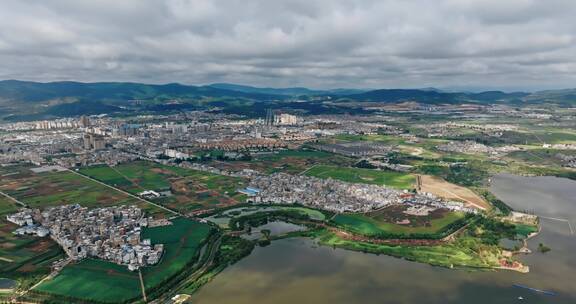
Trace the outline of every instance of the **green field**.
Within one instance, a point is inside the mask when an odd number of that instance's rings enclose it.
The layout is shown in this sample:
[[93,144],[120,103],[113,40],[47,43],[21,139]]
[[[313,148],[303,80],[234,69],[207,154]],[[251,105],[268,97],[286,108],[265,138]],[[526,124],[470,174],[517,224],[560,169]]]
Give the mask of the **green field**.
[[397,246],[353,241],[345,240],[326,230],[322,230],[315,235],[321,245],[377,254],[384,254],[402,258],[413,261],[421,262],[444,267],[477,267],[481,268],[497,266],[499,249],[494,246],[486,246],[470,238],[465,239],[461,239],[453,243],[440,246]]
[[385,233],[396,234],[430,234],[439,232],[448,225],[459,219],[463,218],[464,214],[457,212],[449,212],[444,217],[437,219],[432,219],[429,226],[412,227],[388,222],[381,221],[376,218],[367,216],[362,214],[339,214],[334,217],[333,222],[352,232],[369,236],[374,236]]
[[546,130],[534,126],[530,126],[530,130],[522,132],[516,132],[511,135],[520,138],[516,141],[521,141],[521,143],[535,144],[540,145],[544,143],[554,144],[563,143],[576,143],[576,133],[572,130],[568,128],[564,129],[556,128],[550,128]]
[[92,208],[101,207],[134,204],[152,214],[163,213],[161,209],[131,197],[123,193],[110,188],[71,172],[55,172],[33,173],[28,165],[27,166],[4,168],[0,172],[8,175],[0,177],[0,190],[34,208],[40,208],[60,205],[77,203],[83,206]]
[[412,189],[415,182],[415,177],[411,174],[388,171],[384,171],[368,169],[330,166],[319,165],[313,167],[306,172],[306,175],[321,178],[328,178],[337,179],[345,182],[384,185],[395,188],[402,189]]
[[136,200],[124,194],[120,193],[70,172],[58,172],[56,173],[45,173],[35,174],[29,178],[25,178],[16,183],[22,182],[17,189],[12,189],[5,185],[0,187],[7,193],[32,207],[40,207],[58,205],[69,203],[79,203],[84,206],[91,207],[97,207],[103,205],[117,205],[135,203]]
[[326,152],[304,149],[296,150],[283,150],[275,152],[262,154],[253,154],[251,160],[237,160],[229,161],[213,160],[206,163],[210,166],[217,168],[234,172],[246,169],[256,170],[262,173],[269,174],[280,172],[291,174],[298,174],[310,167],[316,165],[345,165],[343,166],[353,165],[357,160],[347,157]]
[[371,135],[355,135],[342,134],[332,137],[335,139],[342,142],[346,142],[367,141],[376,142],[386,144],[400,144],[404,143],[404,139],[396,136],[388,135],[379,135],[375,134]]
[[512,159],[516,161],[521,161],[527,163],[527,165],[544,166],[551,168],[558,168],[562,167],[563,161],[557,156],[560,154],[573,156],[576,155],[576,151],[570,150],[563,150],[541,149],[529,149],[522,151],[516,151],[508,154],[507,157]]
[[151,288],[156,286],[180,271],[185,267],[190,267],[189,264],[195,261],[200,249],[201,245],[206,239],[210,233],[211,229],[208,225],[182,218],[172,219],[173,225],[162,227],[148,228],[143,231],[142,239],[150,238],[153,244],[161,243],[165,245],[165,252],[160,263],[156,266],[146,267],[142,271],[146,288]]
[[114,167],[102,166],[87,167],[80,169],[81,173],[107,184],[117,187],[133,194],[137,194],[145,190],[154,190],[159,192],[167,190],[171,190],[172,196],[159,198],[155,201],[167,207],[184,212],[200,209],[232,205],[245,200],[245,196],[236,190],[244,186],[244,179],[220,175],[189,169],[172,166],[168,166],[144,161],[135,161],[137,162],[125,163]]
[[17,236],[12,233],[17,227],[17,226],[8,222],[5,218],[5,216],[18,210],[17,206],[13,202],[0,195],[0,258],[0,277],[4,277],[17,280],[21,286],[30,286],[38,276],[46,275],[50,270],[50,266],[53,261],[63,256],[63,253],[58,245],[48,238],[41,238],[30,236]]
[[0,216],[4,217],[5,215],[16,212],[18,209],[18,205],[17,207],[16,203],[9,199],[4,196],[0,195]]
[[45,281],[39,286],[35,288],[35,290],[64,297],[69,297],[103,302],[116,303],[142,297],[139,278],[137,272],[130,272],[127,267],[100,260],[87,259],[77,264],[66,266],[55,278]]
[[319,210],[303,207],[280,206],[260,205],[246,207],[246,206],[227,209],[217,212],[206,218],[208,220],[218,225],[222,228],[230,228],[230,222],[232,219],[236,219],[258,213],[275,213],[279,211],[295,212],[307,216],[307,218],[316,221],[325,221],[327,217],[326,213]]
[[[35,290],[65,297],[70,297],[89,300],[115,303],[141,297],[142,293],[138,273],[128,271],[127,267],[104,261],[91,259],[87,259],[77,264],[66,266],[58,276],[41,284]],[[210,226],[184,218],[172,219],[173,225],[161,227],[143,229],[142,239],[150,238],[153,244],[161,243],[165,245],[165,251],[161,261],[158,265],[146,267],[142,269],[144,284],[147,290],[155,287],[187,267],[196,260],[202,243],[206,240],[211,230]]]
[[244,180],[240,178],[232,177],[221,175],[195,170],[177,167],[167,166],[162,166],[161,168],[168,170],[181,177],[189,179],[194,181],[200,184],[206,188],[212,190],[222,193],[229,193],[231,194],[235,192],[239,186],[243,185]]
[[322,221],[326,219],[326,218],[325,214],[317,210],[308,208],[300,207],[281,207],[280,210],[297,211],[301,213],[306,214],[309,218],[313,220]]
[[136,162],[121,164],[114,167],[102,166],[93,166],[80,169],[81,173],[110,185],[121,188],[133,194],[136,194],[145,190],[151,190],[160,191],[169,189],[170,185],[167,180],[169,175],[163,173],[152,163],[141,161]]
[[0,273],[4,276],[14,278],[22,274],[33,273],[39,271],[49,270],[50,263],[58,257],[62,257],[62,251],[58,245],[53,242],[48,238],[39,238],[31,236],[12,236],[10,231],[4,231],[5,227],[11,230],[17,228],[11,225],[8,225],[4,222],[0,222],[3,231],[0,234],[0,240],[4,247],[0,249],[0,256],[3,258],[0,261]]
[[302,158],[325,158],[333,156],[333,154],[325,152],[312,150],[282,150],[276,153],[264,155],[257,158],[260,160],[265,160],[276,161],[280,160],[285,157]]

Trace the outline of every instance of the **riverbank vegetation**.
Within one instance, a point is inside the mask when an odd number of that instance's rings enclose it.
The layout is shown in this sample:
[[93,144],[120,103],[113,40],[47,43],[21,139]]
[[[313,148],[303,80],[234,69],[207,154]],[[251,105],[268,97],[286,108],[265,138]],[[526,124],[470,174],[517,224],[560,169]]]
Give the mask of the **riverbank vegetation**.
[[183,288],[178,292],[189,294],[193,293],[199,289],[202,286],[207,283],[227,267],[235,263],[250,254],[255,247],[254,242],[236,236],[224,235],[222,237],[220,245],[212,264],[208,269],[195,280]]
[[[445,213],[442,217],[431,220],[429,225],[420,227],[405,227],[384,221],[378,222],[378,216],[383,216],[377,213],[372,217],[362,214],[339,214],[328,220],[313,222],[303,213],[285,210],[274,210],[270,211],[258,211],[230,219],[230,226],[232,230],[249,230],[253,227],[258,227],[267,223],[277,221],[283,221],[308,224],[308,231],[295,231],[272,237],[266,238],[267,242],[290,237],[309,237],[317,240],[320,245],[375,254],[384,254],[433,265],[447,267],[461,267],[490,268],[499,266],[499,260],[503,258],[503,252],[499,245],[499,240],[505,238],[516,239],[533,232],[533,227],[502,222],[500,220],[480,215],[468,215],[453,212]],[[466,228],[450,239],[442,240],[462,228]],[[256,239],[250,242],[256,245],[260,240]]]
[[542,253],[545,253],[551,251],[551,248],[548,247],[542,243],[539,243],[538,247],[538,251]]
[[504,216],[508,216],[511,212],[513,209],[505,203],[490,192],[486,190],[482,190],[481,193],[484,198],[491,204],[498,209],[500,213]]
[[327,230],[322,230],[315,235],[319,243],[322,245],[375,254],[384,254],[409,260],[437,266],[450,267],[467,267],[486,268],[498,266],[498,257],[500,250],[494,246],[487,246],[471,238],[460,239],[453,243],[433,246],[421,246],[393,245],[347,240],[339,237],[334,233]]
[[330,223],[338,228],[355,234],[382,239],[398,238],[403,239],[440,239],[454,232],[465,225],[474,218],[473,216],[464,214],[460,212],[447,212],[438,218],[431,218],[426,224],[418,226],[403,225],[388,221],[383,220],[378,217],[372,217],[362,214],[337,214]]
[[306,221],[313,220],[308,213],[303,211],[286,209],[287,210],[278,210],[257,212],[242,216],[236,217],[231,218],[229,222],[229,227],[233,230],[239,231],[241,230],[250,229],[250,227],[255,227],[260,226],[272,221],[279,220],[304,222]]

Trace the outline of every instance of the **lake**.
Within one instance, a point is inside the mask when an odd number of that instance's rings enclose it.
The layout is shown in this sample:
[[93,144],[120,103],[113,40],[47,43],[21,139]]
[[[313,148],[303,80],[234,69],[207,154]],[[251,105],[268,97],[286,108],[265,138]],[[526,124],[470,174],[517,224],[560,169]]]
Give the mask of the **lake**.
[[[542,233],[529,241],[529,247],[535,252],[520,259],[531,267],[530,273],[524,274],[507,271],[474,271],[445,269],[386,256],[380,256],[319,246],[312,240],[300,238],[275,241],[269,246],[255,249],[252,254],[224,271],[192,297],[193,303],[232,303],[236,304],[273,303],[331,303],[473,303],[576,303],[576,236],[571,235],[566,222],[542,219]],[[538,214],[556,218],[576,219],[576,181],[547,177],[522,177],[510,175],[500,175],[493,178],[491,190],[502,200],[519,210],[530,210]],[[548,296],[513,287],[512,284],[522,284],[539,289],[555,291],[558,296]],[[543,243],[553,250],[545,254],[535,251],[539,243]]]

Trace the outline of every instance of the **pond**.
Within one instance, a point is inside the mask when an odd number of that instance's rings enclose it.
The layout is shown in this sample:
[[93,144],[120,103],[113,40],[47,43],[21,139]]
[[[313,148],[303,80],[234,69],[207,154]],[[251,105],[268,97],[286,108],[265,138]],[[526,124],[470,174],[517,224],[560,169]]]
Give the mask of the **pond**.
[[11,289],[16,287],[17,283],[16,281],[10,279],[4,278],[0,278],[0,290],[5,289]]

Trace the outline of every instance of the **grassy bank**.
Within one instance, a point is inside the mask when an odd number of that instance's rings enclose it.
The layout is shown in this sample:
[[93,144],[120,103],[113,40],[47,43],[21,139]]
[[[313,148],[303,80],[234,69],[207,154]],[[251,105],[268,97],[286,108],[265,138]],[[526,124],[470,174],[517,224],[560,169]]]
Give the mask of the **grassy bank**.
[[499,249],[494,246],[487,246],[468,238],[459,240],[455,243],[438,246],[397,246],[347,240],[340,238],[333,233],[326,230],[321,230],[314,235],[322,245],[375,254],[383,254],[418,262],[426,263],[431,265],[447,267],[469,267],[484,268],[497,266]]
[[440,218],[430,220],[430,224],[424,226],[414,227],[387,222],[378,220],[379,219],[360,214],[339,214],[332,220],[334,224],[356,234],[368,236],[390,235],[433,234],[441,232],[449,225],[459,220],[464,219],[464,214],[460,212],[450,212]]

